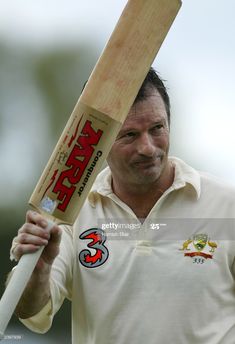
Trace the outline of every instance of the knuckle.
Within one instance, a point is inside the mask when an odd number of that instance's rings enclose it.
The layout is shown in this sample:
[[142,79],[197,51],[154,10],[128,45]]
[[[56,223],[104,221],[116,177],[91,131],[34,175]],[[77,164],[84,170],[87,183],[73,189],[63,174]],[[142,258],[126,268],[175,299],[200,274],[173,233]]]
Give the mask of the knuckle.
[[18,237],[18,241],[21,243],[23,243],[27,242],[27,237],[28,237],[27,233],[23,232],[24,233],[20,233]]
[[32,210],[29,210],[26,212],[26,216],[30,216],[32,214]]
[[25,223],[23,227],[21,228],[23,228],[23,232],[31,232],[32,230],[33,225],[30,223]]
[[26,221],[32,220],[33,216],[33,211],[32,210],[28,210],[26,213]]
[[32,225],[29,223],[27,222],[23,224],[19,230],[18,233],[21,233],[29,231]]
[[23,246],[19,244],[14,251],[15,256],[19,259],[24,253],[24,251]]
[[14,249],[14,254],[18,256],[21,251],[22,250],[21,245],[19,242],[16,247]]
[[16,236],[12,239],[12,246],[16,246],[18,242],[17,238],[18,240],[18,235]]
[[36,220],[38,216],[40,216],[38,212],[32,210],[28,210],[26,213],[26,222],[32,222]]
[[21,233],[25,232],[27,229],[27,224],[24,224],[18,231],[18,235]]

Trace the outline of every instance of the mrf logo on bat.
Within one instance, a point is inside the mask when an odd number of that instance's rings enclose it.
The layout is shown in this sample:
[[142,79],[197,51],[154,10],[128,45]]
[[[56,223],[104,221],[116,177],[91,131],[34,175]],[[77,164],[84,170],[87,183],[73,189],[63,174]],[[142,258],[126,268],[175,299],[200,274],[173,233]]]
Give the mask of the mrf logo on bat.
[[59,219],[59,223],[73,224],[77,216],[78,212],[81,208],[96,177],[101,168],[105,158],[108,154],[119,130],[121,126],[121,122],[115,120],[103,113],[99,111],[80,103],[70,118],[38,183],[28,203],[39,212],[45,213],[51,217],[53,221]]
[[[40,205],[42,209],[48,213],[52,214],[56,208],[61,211],[65,212],[69,204],[72,197],[75,193],[80,197],[90,177],[97,162],[102,155],[102,150],[98,150],[94,156],[95,148],[98,144],[104,132],[103,130],[94,128],[92,120],[88,119],[82,122],[82,117],[71,136],[66,134],[62,145],[67,149],[61,149],[56,158],[56,169],[53,170],[52,176],[45,188]],[[54,194],[56,199],[48,196],[48,191],[50,192],[50,196]],[[82,127],[79,131],[78,128],[82,123]]]

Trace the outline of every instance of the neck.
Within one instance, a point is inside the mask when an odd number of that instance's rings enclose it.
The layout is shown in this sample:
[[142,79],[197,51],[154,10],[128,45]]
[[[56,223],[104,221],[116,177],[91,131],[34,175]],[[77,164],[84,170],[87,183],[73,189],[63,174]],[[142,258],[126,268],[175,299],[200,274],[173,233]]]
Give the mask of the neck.
[[119,183],[113,179],[112,185],[114,193],[126,204],[131,208],[138,218],[146,218],[149,213],[155,204],[160,198],[167,189],[173,184],[174,176],[174,168],[172,164],[168,163],[162,176],[155,182],[147,185],[143,184],[139,185],[124,185],[123,183]]

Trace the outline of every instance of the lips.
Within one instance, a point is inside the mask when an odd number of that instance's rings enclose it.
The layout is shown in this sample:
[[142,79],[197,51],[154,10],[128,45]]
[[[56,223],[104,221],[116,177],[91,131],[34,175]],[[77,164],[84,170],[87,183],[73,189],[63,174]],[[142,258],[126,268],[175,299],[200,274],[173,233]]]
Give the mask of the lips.
[[155,158],[151,158],[151,159],[149,158],[139,159],[132,162],[133,165],[136,166],[151,167],[157,165],[155,164],[162,160],[162,156],[158,156]]

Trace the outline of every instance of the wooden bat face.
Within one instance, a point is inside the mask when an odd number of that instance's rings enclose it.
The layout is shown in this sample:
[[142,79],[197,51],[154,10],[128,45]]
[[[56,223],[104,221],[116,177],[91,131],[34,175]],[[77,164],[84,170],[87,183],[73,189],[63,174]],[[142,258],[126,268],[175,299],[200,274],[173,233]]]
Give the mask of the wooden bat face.
[[77,104],[38,183],[29,201],[30,205],[54,221],[61,223],[73,224],[90,190],[95,178],[100,170],[123,123],[145,77],[182,3],[178,0],[129,0],[109,41],[95,67]]
[[62,135],[34,192],[31,197],[29,203],[40,212],[45,214],[52,219],[60,223],[66,223],[71,224],[75,221],[77,214],[84,202],[97,174],[96,171],[100,171],[105,158],[106,158],[111,147],[121,126],[120,122],[114,120],[108,116],[86,106],[80,102],[71,116]]

